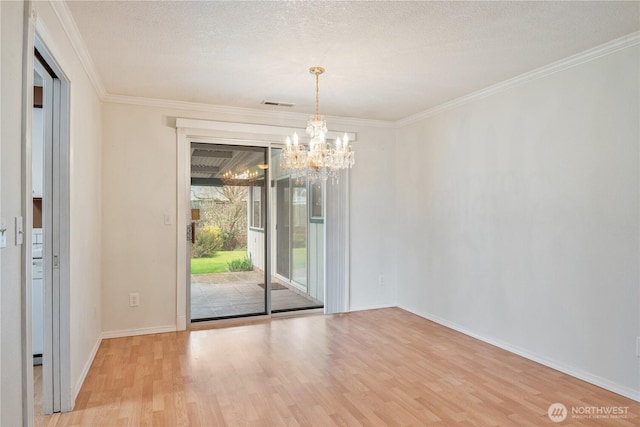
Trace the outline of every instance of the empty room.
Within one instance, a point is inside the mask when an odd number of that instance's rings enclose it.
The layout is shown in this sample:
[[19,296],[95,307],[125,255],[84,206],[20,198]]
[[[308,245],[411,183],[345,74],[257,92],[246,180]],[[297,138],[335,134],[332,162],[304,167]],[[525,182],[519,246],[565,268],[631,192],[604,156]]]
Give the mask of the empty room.
[[637,426],[640,422],[640,1],[0,1],[0,426]]

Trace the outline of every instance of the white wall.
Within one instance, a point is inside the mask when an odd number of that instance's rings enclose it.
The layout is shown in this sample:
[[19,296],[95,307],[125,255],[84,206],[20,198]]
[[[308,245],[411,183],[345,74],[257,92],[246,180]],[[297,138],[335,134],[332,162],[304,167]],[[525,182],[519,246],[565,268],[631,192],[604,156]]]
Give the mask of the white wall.
[[0,393],[1,399],[0,426],[22,426],[22,384],[21,319],[21,247],[14,245],[15,234],[14,217],[21,215],[21,137],[22,97],[22,58],[23,4],[19,2],[0,2],[1,75],[0,140],[0,168],[2,175],[0,182],[0,217],[6,220],[7,230],[7,247],[0,249],[0,281],[1,285],[0,330]]
[[350,302],[351,310],[357,310],[396,305],[396,238],[397,216],[395,197],[397,190],[395,180],[395,164],[394,133],[385,129],[363,128],[358,134],[359,142],[354,143],[356,162],[350,173],[350,183],[349,195],[351,202],[350,209],[351,257],[351,289]]
[[[181,117],[302,127],[304,122],[279,119],[151,107],[106,102],[104,106],[103,123],[103,320],[105,333],[113,335],[175,327],[176,279],[176,141],[175,118]],[[358,140],[355,144],[357,163],[353,170],[352,215],[352,303],[355,307],[386,306],[395,304],[395,285],[390,279],[384,287],[372,287],[377,281],[377,269],[384,270],[389,278],[393,277],[392,263],[380,247],[380,238],[377,229],[385,224],[392,207],[379,208],[380,201],[390,197],[392,157],[385,159],[386,154],[393,154],[387,147],[393,131],[388,128],[370,128],[329,120],[330,129],[348,129],[358,133]],[[128,307],[129,292],[140,292],[140,306],[133,308]],[[163,223],[163,214],[171,214],[175,221],[169,227]],[[370,273],[372,264],[378,266],[375,273]]]
[[252,264],[261,270],[265,270],[265,235],[264,231],[258,231],[258,229],[251,227],[247,227],[247,251],[252,261]]
[[468,332],[629,396],[640,397],[640,373],[635,344],[640,333],[639,216],[639,49],[637,45],[432,116],[400,129],[397,144],[398,304],[421,315]]

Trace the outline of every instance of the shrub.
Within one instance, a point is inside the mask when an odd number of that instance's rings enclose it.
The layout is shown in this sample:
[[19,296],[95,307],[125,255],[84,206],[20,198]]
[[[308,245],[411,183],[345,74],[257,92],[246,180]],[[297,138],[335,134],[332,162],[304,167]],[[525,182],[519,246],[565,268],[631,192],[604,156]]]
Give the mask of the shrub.
[[231,261],[227,263],[227,269],[231,272],[248,271],[252,271],[252,263],[251,258],[245,256],[244,259],[236,259]]
[[192,246],[192,257],[197,258],[210,257],[214,256],[216,252],[222,248],[223,242],[220,228],[215,226],[207,226],[200,229],[196,230],[195,242]]

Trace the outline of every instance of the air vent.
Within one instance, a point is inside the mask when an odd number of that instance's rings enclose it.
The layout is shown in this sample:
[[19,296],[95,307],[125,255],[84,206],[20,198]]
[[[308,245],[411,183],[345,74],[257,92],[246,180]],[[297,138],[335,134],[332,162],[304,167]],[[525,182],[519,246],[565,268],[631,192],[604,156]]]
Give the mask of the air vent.
[[295,105],[294,103],[284,102],[279,101],[263,100],[260,104],[272,106],[287,107],[294,107]]

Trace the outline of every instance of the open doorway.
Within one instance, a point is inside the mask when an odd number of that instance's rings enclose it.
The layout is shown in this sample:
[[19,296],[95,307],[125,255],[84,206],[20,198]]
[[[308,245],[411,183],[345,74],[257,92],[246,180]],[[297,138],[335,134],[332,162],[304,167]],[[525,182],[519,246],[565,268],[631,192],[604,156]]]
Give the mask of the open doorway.
[[33,65],[33,104],[28,106],[31,119],[30,157],[26,157],[25,170],[30,171],[30,186],[26,187],[27,218],[31,220],[25,227],[31,247],[26,253],[31,254],[30,273],[24,275],[31,280],[27,285],[29,290],[23,294],[27,306],[28,348],[31,352],[25,352],[26,388],[29,393],[27,409],[32,409],[37,423],[40,417],[54,412],[69,411],[73,407],[69,374],[70,347],[69,278],[69,117],[69,81],[45,45],[36,35],[34,40]]
[[[34,65],[33,106],[32,115],[32,187],[33,209],[32,243],[31,312],[34,394],[34,413],[37,417],[44,414],[43,401],[43,364],[45,321],[45,302],[43,252],[44,241],[43,226],[43,210],[45,166],[45,129],[49,121],[50,111],[49,99],[43,103],[45,96],[45,81],[48,85],[52,83],[52,78],[40,61],[36,59]],[[49,97],[49,87],[47,87],[46,93]]]
[[191,239],[190,243],[191,293],[191,322],[235,317],[267,314],[267,297],[268,283],[266,271],[265,247],[266,199],[267,165],[267,148],[196,143],[191,144]]

